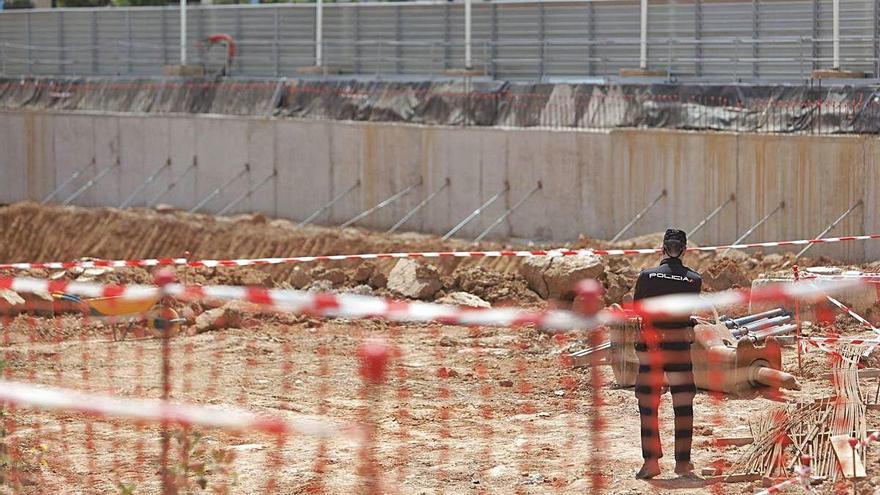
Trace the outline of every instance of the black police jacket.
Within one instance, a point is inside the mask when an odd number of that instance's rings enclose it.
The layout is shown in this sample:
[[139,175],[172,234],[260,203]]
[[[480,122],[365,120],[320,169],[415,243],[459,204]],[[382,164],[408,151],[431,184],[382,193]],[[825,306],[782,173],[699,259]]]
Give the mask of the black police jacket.
[[[700,293],[702,285],[702,279],[700,275],[684,265],[680,259],[671,257],[663,259],[658,267],[646,269],[641,272],[636,283],[634,295],[634,300],[638,300],[648,298],[666,295],[684,293]],[[688,319],[664,322],[654,322],[658,328],[677,328],[692,325]]]

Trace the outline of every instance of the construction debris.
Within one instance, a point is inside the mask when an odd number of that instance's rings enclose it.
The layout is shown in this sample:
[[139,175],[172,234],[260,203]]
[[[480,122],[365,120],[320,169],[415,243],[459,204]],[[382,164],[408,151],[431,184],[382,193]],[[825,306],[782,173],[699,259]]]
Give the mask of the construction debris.
[[[792,375],[782,371],[782,361],[781,348],[774,336],[793,331],[797,326],[791,323],[791,315],[780,308],[767,312],[735,319],[724,317],[719,317],[719,323],[701,323],[694,327],[694,344],[691,351],[694,368],[695,383],[699,388],[728,393],[738,393],[754,387],[765,386],[798,390],[800,386]],[[634,386],[637,373],[638,363],[634,347],[642,331],[640,319],[634,318],[625,324],[610,327],[610,338],[596,346],[570,354],[575,366],[589,366],[598,357],[609,358],[617,385]]]
[[750,425],[755,440],[725,473],[725,481],[737,481],[741,476],[756,475],[771,477],[788,477],[793,468],[800,465],[802,455],[811,456],[812,476],[834,481],[842,477],[857,477],[864,476],[865,449],[855,450],[856,459],[849,443],[849,438],[864,438],[867,432],[865,416],[866,404],[858,383],[857,365],[859,357],[864,350],[862,346],[847,345],[840,348],[840,357],[833,366],[834,378],[832,382],[835,391],[831,397],[779,407],[763,415]]
[[524,259],[520,266],[520,272],[526,280],[530,288],[543,298],[571,300],[575,297],[575,287],[578,282],[585,279],[598,279],[605,271],[604,261],[598,256],[590,254],[584,254],[576,256],[556,257],[533,257]]
[[395,265],[388,276],[387,285],[388,289],[400,296],[415,299],[430,299],[442,286],[437,269],[432,266],[421,264],[409,259],[401,259]]
[[478,308],[490,308],[491,304],[477,296],[466,292],[453,292],[436,300],[437,303],[455,305]]

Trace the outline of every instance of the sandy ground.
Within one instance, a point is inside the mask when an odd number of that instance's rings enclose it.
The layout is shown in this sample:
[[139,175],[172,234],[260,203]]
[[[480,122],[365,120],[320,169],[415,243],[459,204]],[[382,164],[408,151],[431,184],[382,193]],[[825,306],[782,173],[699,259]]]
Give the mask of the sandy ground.
[[[378,426],[377,456],[382,468],[381,479],[388,493],[582,493],[591,487],[590,473],[602,472],[606,493],[704,493],[708,487],[719,493],[750,493],[759,483],[718,483],[717,479],[689,479],[673,476],[671,455],[662,461],[666,473],[649,483],[632,479],[640,461],[636,405],[632,389],[613,388],[610,368],[601,367],[603,408],[595,409],[589,371],[566,369],[559,360],[563,350],[578,344],[576,338],[563,342],[529,330],[464,328],[448,326],[389,326],[382,322],[285,322],[274,316],[248,320],[249,327],[176,338],[172,341],[173,399],[222,407],[233,405],[290,418],[324,417],[341,424],[363,420],[363,407]],[[6,416],[10,447],[24,466],[18,477],[22,493],[116,493],[120,483],[134,483],[137,493],[159,493],[159,429],[124,422],[92,421],[76,415],[14,411]],[[79,317],[64,316],[61,322],[21,315],[6,325],[4,355],[7,378],[138,397],[158,397],[161,392],[161,342],[156,340],[113,342],[100,335],[101,327],[86,338],[58,341],[33,341],[21,329],[75,324]],[[351,493],[361,491],[363,480],[358,476],[359,444],[352,439],[336,439],[323,443],[308,437],[289,438],[280,446],[281,462],[275,438],[265,435],[221,433],[202,429],[207,450],[230,448],[236,452],[230,475],[218,473],[207,476],[209,491],[227,486],[232,493],[262,493],[272,481],[276,493]],[[714,447],[713,437],[742,434],[747,423],[775,402],[828,395],[831,386],[818,376],[828,361],[824,353],[808,353],[806,368],[815,377],[803,381],[804,391],[720,398],[701,392],[696,399],[695,464],[704,467],[719,459],[734,460],[742,447]],[[391,364],[388,384],[365,398],[354,349],[367,336],[383,336],[394,346],[396,358]],[[664,447],[669,451],[672,437],[671,405],[666,395],[662,415]],[[598,414],[608,425],[598,434],[590,429]],[[172,441],[172,466],[182,463],[178,444]],[[794,350],[786,350],[786,367],[796,372]],[[319,450],[326,452],[325,469],[317,462]],[[595,447],[599,435],[605,448]],[[864,384],[873,394],[874,382]]]
[[[610,368],[600,367],[600,386],[595,387],[589,370],[567,368],[561,356],[586,344],[584,335],[573,334],[563,341],[528,329],[467,328],[436,325],[391,325],[378,321],[323,321],[285,315],[247,315],[240,327],[180,337],[171,340],[172,399],[224,408],[234,406],[290,418],[323,418],[340,426],[363,421],[377,424],[376,456],[385,493],[584,493],[598,487],[603,493],[753,493],[761,482],[723,483],[713,478],[679,478],[672,474],[672,455],[663,459],[664,474],[649,483],[632,478],[641,463],[637,409],[633,389],[615,388]],[[387,236],[351,229],[311,228],[296,230],[286,223],[253,216],[233,220],[138,211],[67,209],[24,204],[0,209],[0,229],[8,235],[0,248],[0,261],[50,261],[82,257],[123,258],[178,256],[188,249],[194,258],[212,258],[472,248],[469,244],[413,234]],[[9,455],[0,461],[9,466],[1,490],[22,493],[160,493],[161,432],[157,426],[93,419],[81,415],[6,409],[5,422]],[[277,438],[245,432],[236,434],[200,429],[201,441],[187,455],[173,438],[169,466],[179,471],[189,465],[191,493],[365,493],[361,445],[349,436],[323,441],[308,437]],[[161,341],[149,339],[112,342],[109,327],[71,315],[52,318],[22,315],[0,319],[5,378],[129,397],[161,397]],[[831,385],[820,377],[829,367],[827,355],[815,350],[806,356],[801,391],[720,398],[702,392],[697,396],[694,459],[698,470],[719,460],[734,461],[744,448],[714,446],[714,438],[744,435],[750,422],[779,402],[829,396]],[[687,262],[712,276],[717,290],[749,283],[758,273],[778,267],[787,258],[752,255],[732,260],[696,254]],[[259,284],[285,287],[299,284],[295,266],[258,269],[178,270],[182,280],[199,283]],[[395,349],[387,384],[366,394],[357,371],[356,346],[371,335],[385,338]],[[505,284],[504,295],[492,303],[545,305],[516,278],[516,259],[481,260],[473,277],[495,277],[486,294]],[[613,261],[608,281],[625,288],[639,267],[657,260]],[[450,289],[471,282],[455,275],[457,269],[478,264],[472,260],[437,265]],[[98,279],[113,282],[150,282],[147,270],[128,268]],[[672,412],[668,394],[660,411],[665,450],[672,454]],[[873,450],[869,457],[869,479],[857,486],[858,493],[872,493],[880,478],[872,469],[878,459]],[[357,266],[343,264],[339,290],[351,285]],[[208,458],[205,490],[198,489],[195,471]],[[785,369],[798,373],[794,349],[785,349]],[[658,242],[651,236],[626,242],[639,247]],[[867,335],[848,323],[843,330],[850,335]],[[862,385],[872,398],[877,385],[873,380]],[[608,244],[584,239],[571,247]],[[827,264],[830,260],[803,260],[803,264]],[[880,423],[872,410],[868,429]],[[306,281],[328,275],[310,271]]]

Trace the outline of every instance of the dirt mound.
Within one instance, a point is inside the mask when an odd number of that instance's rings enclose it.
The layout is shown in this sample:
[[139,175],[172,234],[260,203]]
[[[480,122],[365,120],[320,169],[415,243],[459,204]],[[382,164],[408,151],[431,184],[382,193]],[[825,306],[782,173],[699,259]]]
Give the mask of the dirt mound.
[[540,302],[541,298],[527,286],[525,279],[517,273],[502,273],[482,266],[462,267],[453,274],[453,285],[450,289],[458,290],[472,294],[490,303],[503,305],[508,304],[532,304]]
[[704,283],[704,287],[715,291],[719,291],[734,288],[749,288],[751,285],[751,278],[740,269],[740,264],[729,258],[725,257],[718,260],[702,274]]

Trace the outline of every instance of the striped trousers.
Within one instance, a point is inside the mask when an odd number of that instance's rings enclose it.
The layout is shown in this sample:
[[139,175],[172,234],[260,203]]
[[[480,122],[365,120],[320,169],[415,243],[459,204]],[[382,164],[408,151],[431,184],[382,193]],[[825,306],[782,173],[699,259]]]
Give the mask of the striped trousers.
[[672,397],[675,431],[675,461],[680,462],[690,462],[693,427],[693,401],[696,394],[690,350],[691,343],[687,341],[662,341],[655,344],[636,343],[635,348],[639,362],[639,366],[635,389],[640,417],[642,454],[645,460],[662,458],[662,452],[659,434],[659,419],[658,412],[663,385],[668,385]]

